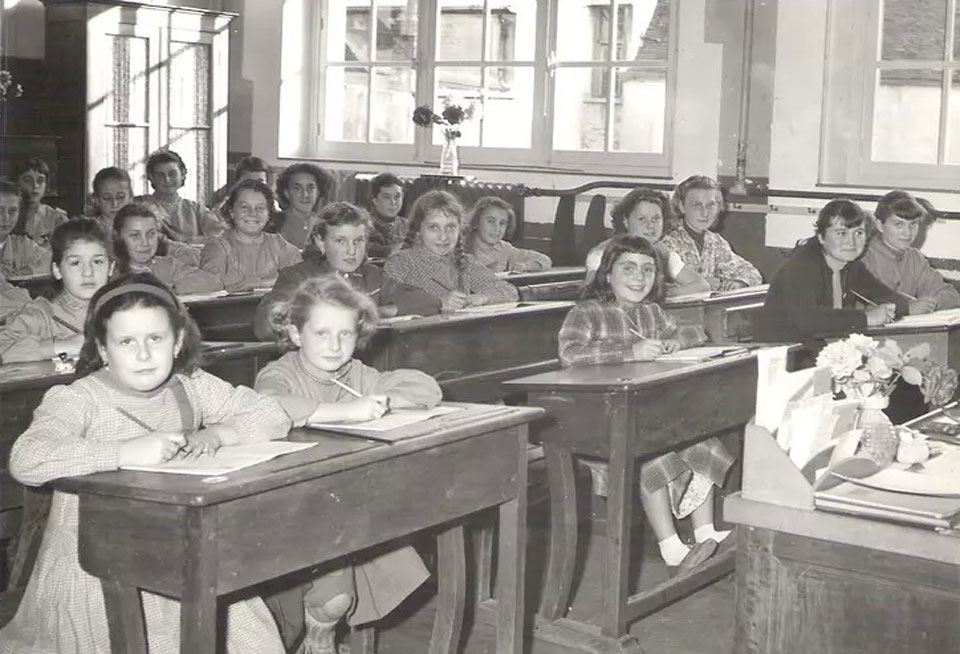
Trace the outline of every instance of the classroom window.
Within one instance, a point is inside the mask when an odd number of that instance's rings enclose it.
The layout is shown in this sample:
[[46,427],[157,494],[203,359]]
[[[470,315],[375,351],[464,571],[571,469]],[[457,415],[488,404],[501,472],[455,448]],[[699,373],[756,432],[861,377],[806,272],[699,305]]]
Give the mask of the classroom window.
[[315,99],[304,107],[294,92],[290,102],[281,101],[281,114],[289,116],[288,106],[304,117],[308,130],[299,141],[280,140],[290,144],[282,155],[431,163],[437,160],[443,139],[441,129],[421,130],[410,121],[415,106],[431,105],[438,113],[447,102],[475,106],[475,117],[461,126],[462,159],[467,163],[568,168],[585,166],[642,172],[667,172],[675,70],[674,41],[676,3],[669,0],[407,0],[333,0],[322,9],[287,0],[288,13],[306,18],[289,24],[313,24],[303,46],[298,40],[284,38],[284,68],[302,74],[303,96]]
[[[960,18],[959,0],[878,0],[870,3],[839,3],[832,24],[827,96],[833,101],[827,108],[825,131],[825,180],[878,186],[909,185],[921,188],[953,188],[960,172],[960,34],[957,29]],[[842,142],[856,136],[852,149]]]

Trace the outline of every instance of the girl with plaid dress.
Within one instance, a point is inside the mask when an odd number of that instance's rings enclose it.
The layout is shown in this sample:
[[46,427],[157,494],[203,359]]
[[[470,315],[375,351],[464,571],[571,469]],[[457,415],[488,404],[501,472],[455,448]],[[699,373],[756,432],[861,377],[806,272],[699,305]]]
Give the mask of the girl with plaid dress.
[[440,299],[443,312],[450,312],[470,306],[514,302],[519,298],[516,287],[500,279],[473,256],[464,252],[461,237],[464,219],[464,208],[453,195],[445,191],[435,190],[426,193],[418,198],[412,209],[404,248],[385,261],[384,271],[397,280],[420,288]]
[[[583,299],[568,314],[559,334],[559,356],[563,367],[653,360],[661,354],[701,344],[706,340],[703,328],[695,325],[680,326],[657,303],[663,292],[663,266],[661,256],[651,243],[640,237],[621,236],[613,238],[605,250],[595,277],[584,290]],[[645,513],[658,539],[662,557],[668,566],[693,567],[710,557],[729,532],[717,532],[713,522],[713,488],[722,484],[733,458],[715,437],[676,452],[671,452],[643,464],[640,471],[640,493]],[[671,514],[679,519],[691,515],[696,543],[692,549],[679,539]]]
[[[299,285],[274,313],[274,329],[281,347],[291,350],[259,372],[254,388],[278,400],[296,426],[333,422],[352,423],[378,418],[393,408],[437,406],[441,399],[441,389],[433,378],[417,370],[377,371],[352,357],[356,347],[364,345],[376,331],[378,311],[374,301],[339,277],[311,277]],[[429,576],[417,552],[411,546],[390,546],[352,558],[351,563],[266,599],[276,616],[286,642],[292,648],[302,636],[304,641],[298,654],[335,654],[335,628],[340,619],[355,607],[349,617],[351,624],[364,624],[385,616]]]
[[[291,423],[277,403],[244,387],[235,387],[199,369],[200,339],[197,327],[171,292],[149,273],[131,273],[108,283],[94,295],[84,328],[85,340],[77,367],[77,382],[48,390],[29,427],[17,440],[10,455],[10,471],[19,482],[37,487],[57,478],[115,470],[127,465],[155,465],[175,458],[201,456],[227,444],[284,438]],[[112,649],[100,580],[83,571],[78,559],[78,498],[70,493],[55,491],[36,565],[14,619],[0,632],[0,654],[108,654]],[[225,646],[230,653],[284,654],[275,622],[260,598],[235,601],[227,610]],[[175,600],[142,590],[140,594],[150,654],[172,654],[180,651],[180,604]]]

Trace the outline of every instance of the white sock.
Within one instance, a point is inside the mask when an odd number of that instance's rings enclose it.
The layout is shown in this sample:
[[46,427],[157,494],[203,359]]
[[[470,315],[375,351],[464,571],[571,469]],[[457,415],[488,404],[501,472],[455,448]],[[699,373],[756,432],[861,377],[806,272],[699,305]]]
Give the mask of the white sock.
[[663,540],[659,541],[659,546],[662,558],[667,565],[671,566],[675,566],[680,564],[689,552],[690,548],[681,541],[676,533]]
[[719,543],[725,539],[731,532],[729,531],[716,531],[714,524],[710,524],[700,526],[694,529],[694,536],[697,543],[701,543],[711,539]]

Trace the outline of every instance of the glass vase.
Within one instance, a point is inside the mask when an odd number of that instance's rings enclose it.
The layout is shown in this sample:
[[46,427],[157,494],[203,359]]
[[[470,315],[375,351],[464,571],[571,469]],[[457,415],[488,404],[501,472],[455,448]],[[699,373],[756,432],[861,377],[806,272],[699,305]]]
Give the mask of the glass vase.
[[439,173],[443,175],[455,176],[459,175],[459,155],[458,150],[457,137],[452,135],[445,135],[440,158]]
[[860,442],[860,451],[882,468],[889,466],[895,459],[899,444],[899,440],[896,430],[889,419],[883,411],[889,406],[889,397],[885,395],[872,395],[862,399],[859,407],[856,426],[862,430]]

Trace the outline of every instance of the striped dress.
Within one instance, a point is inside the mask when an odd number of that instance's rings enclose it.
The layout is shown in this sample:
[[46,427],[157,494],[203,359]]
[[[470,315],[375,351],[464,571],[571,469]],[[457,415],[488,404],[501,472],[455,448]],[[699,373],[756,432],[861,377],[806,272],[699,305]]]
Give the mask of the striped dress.
[[[636,331],[650,339],[677,339],[683,348],[698,345],[706,341],[703,329],[696,325],[680,325],[656,303],[646,302],[631,306],[591,299],[579,303],[568,314],[559,332],[559,357],[563,366],[613,364],[633,360],[633,346],[642,339],[632,332]],[[699,506],[711,485],[721,486],[734,459],[718,439],[710,438],[682,450],[669,453],[646,462],[641,466],[639,482],[648,494],[668,486],[673,513],[680,518]],[[587,462],[594,477],[594,486],[598,494],[606,494],[606,465]]]
[[[290,422],[277,403],[243,387],[235,387],[201,370],[191,375],[175,375],[168,384],[150,393],[140,393],[119,387],[109,372],[103,369],[68,385],[51,388],[36,411],[32,424],[15,443],[10,458],[10,471],[19,482],[36,486],[58,478],[118,469],[119,447],[124,440],[144,435],[145,430],[118,411],[120,407],[158,430],[181,431],[185,428],[173,385],[181,383],[191,403],[195,427],[220,423],[234,426],[241,442],[285,438]],[[0,654],[110,654],[109,632],[100,580],[84,572],[78,561],[78,498],[74,495],[55,491],[49,518],[35,568],[15,617],[0,633]],[[230,654],[284,654],[276,625],[261,598],[235,601],[227,610],[226,645]],[[150,654],[174,654],[180,651],[180,605],[177,601],[142,590],[141,595]]]

